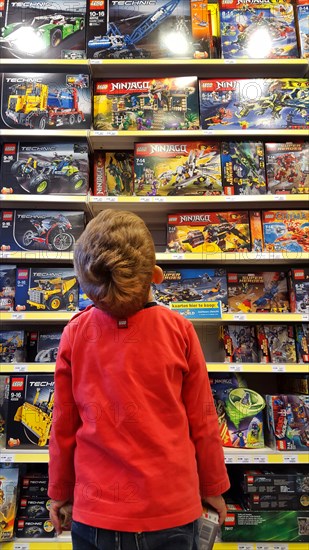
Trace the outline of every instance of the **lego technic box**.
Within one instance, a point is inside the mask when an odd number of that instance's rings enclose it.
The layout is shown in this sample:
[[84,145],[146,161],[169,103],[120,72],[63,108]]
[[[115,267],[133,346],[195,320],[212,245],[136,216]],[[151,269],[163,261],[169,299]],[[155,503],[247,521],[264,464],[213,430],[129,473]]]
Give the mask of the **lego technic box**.
[[209,269],[201,268],[175,268],[171,269],[163,267],[164,279],[161,284],[153,285],[153,292],[155,300],[161,304],[168,305],[172,302],[200,302],[221,301],[222,311],[227,311],[227,293],[226,272],[224,268]]
[[265,143],[265,149],[267,180],[268,193],[277,194],[300,194],[309,192],[309,168],[308,164],[309,152],[309,144],[303,141],[295,141],[297,142],[274,143]]
[[255,330],[255,326],[235,325],[224,325],[222,328],[222,336],[225,352],[225,362],[230,363],[254,363],[258,362],[258,350]]
[[222,57],[226,59],[249,58],[274,58],[282,59],[298,57],[297,37],[295,28],[294,7],[291,3],[284,2],[280,3],[276,0],[254,1],[250,2],[235,0],[221,0],[220,19],[221,41]]
[[254,195],[266,193],[266,184],[265,167],[264,148],[262,142],[228,142],[224,141],[221,146],[222,156],[222,181],[225,195]]
[[267,417],[269,444],[272,448],[278,451],[292,451],[299,450],[308,452],[309,444],[309,395],[284,395],[265,395],[267,407]]
[[47,497],[48,485],[48,476],[44,474],[36,473],[30,473],[23,476],[20,484],[21,496],[40,497]]
[[278,494],[282,493],[289,494],[309,492],[309,476],[301,472],[295,471],[290,468],[280,469],[280,466],[276,471],[264,470],[251,470],[245,471],[242,475],[242,480],[241,485],[244,493],[251,494]]
[[229,311],[233,312],[254,313],[280,313],[290,311],[289,296],[286,276],[284,272],[278,272],[240,273],[228,272],[228,299]]
[[88,74],[79,74],[73,71],[69,73],[2,73],[2,93],[0,129],[28,129],[45,130],[58,128],[71,129],[89,129],[91,125],[91,105],[90,80]]
[[242,499],[247,507],[251,510],[308,510],[309,496],[307,493],[299,494],[284,493],[278,494],[256,494],[243,495]]
[[61,252],[73,250],[75,241],[81,234],[84,228],[84,212],[64,211],[22,210],[2,210],[1,215],[1,237],[0,246],[3,251],[37,250],[46,251],[57,251]]
[[283,251],[292,252],[309,252],[309,210],[272,210],[272,211],[262,211],[262,218],[264,242],[264,250],[270,252],[279,252]]
[[6,448],[35,449],[46,447],[48,446],[52,419],[54,396],[54,374],[27,375],[19,374],[8,376],[6,380],[4,409],[5,407],[6,429]]
[[42,332],[40,331],[38,336],[36,353],[34,358],[35,362],[46,363],[55,362],[57,355],[62,333],[61,331],[55,332]]
[[154,130],[158,131],[165,130],[190,130],[199,129],[199,113],[198,100],[197,77],[185,77],[167,78],[130,79],[122,80],[98,81],[94,82],[94,129],[101,131],[126,130],[133,131]]
[[290,295],[291,311],[298,313],[309,314],[309,267],[305,268],[301,268],[291,269],[288,275],[290,291]]
[[10,540],[13,538],[14,530],[14,525],[17,503],[19,472],[18,468],[0,467],[0,477],[1,481],[0,490],[0,516],[1,520],[0,537],[0,542],[5,542]]
[[[76,277],[72,268],[48,268],[40,267],[28,268],[17,268],[16,285],[16,303],[15,307],[16,311],[22,311],[26,310],[33,311],[74,311],[78,309],[78,285]],[[44,344],[42,339],[40,344],[42,353],[43,357],[51,344],[46,337]],[[55,342],[58,343],[57,337]]]
[[134,156],[132,151],[121,150],[119,151],[94,151],[94,196],[128,196],[133,195],[134,163]]
[[88,0],[87,40],[87,58],[129,59],[166,58],[203,58],[218,57],[218,34],[219,28],[218,5],[215,1],[206,2],[189,0],[155,0],[144,2],[137,0],[131,0],[127,2],[120,0],[109,0],[103,1]]
[[257,331],[260,359],[261,363],[271,363],[275,364],[290,363],[297,363],[296,345],[295,344],[294,330],[292,325],[274,325],[266,324],[257,326]]
[[185,141],[183,142],[145,143],[136,143],[134,153],[134,186],[135,194],[139,196],[146,195],[171,195],[222,195],[222,184],[220,158],[220,144],[213,142]]
[[40,142],[32,143],[27,142],[11,143],[4,143],[2,149],[1,165],[0,174],[2,187],[0,193],[5,194],[17,193],[46,194],[86,194],[88,189],[88,146],[86,141],[73,143],[44,143]]
[[[297,348],[298,360],[301,363],[309,363],[309,323],[301,323],[303,324],[296,325],[295,329],[296,333],[296,344]],[[308,392],[303,392],[306,393]]]
[[259,448],[264,447],[263,418],[263,410],[265,406],[265,402],[262,396],[252,390],[247,388],[245,381],[238,376],[225,374],[210,375],[210,382],[218,417],[220,433],[223,446],[227,447],[244,448]]
[[169,252],[213,253],[219,252],[238,251],[243,251],[250,250],[251,244],[248,212],[244,211],[233,211],[229,212],[201,212],[168,214],[167,239],[167,247]]
[[16,265],[0,265],[0,311],[13,311],[14,309],[15,292],[16,278]]
[[307,114],[308,110],[308,89],[309,81],[305,79],[292,79],[284,78],[282,79],[230,79],[200,80],[200,121],[202,129],[223,130],[269,129],[308,129],[308,124]]
[[309,35],[308,28],[309,8],[309,4],[308,0],[296,0],[297,21],[297,25],[299,37],[300,53],[300,57],[305,58],[309,58]]
[[49,513],[51,501],[48,497],[40,497],[42,496],[35,497],[31,497],[21,496],[17,513],[18,518],[22,517],[31,518],[49,518]]
[[86,0],[67,0],[61,3],[53,0],[46,2],[38,0],[16,2],[12,0],[3,0],[0,6],[0,57],[10,59],[14,58],[25,59],[37,58],[66,59],[85,59],[85,22]]
[[0,363],[14,363],[26,361],[26,338],[24,330],[12,330],[8,331],[6,330],[2,331],[1,329],[0,334]]
[[52,523],[49,519],[43,518],[19,518],[19,516],[16,520],[16,530],[15,534],[17,538],[52,538],[56,536],[56,532],[54,527]]

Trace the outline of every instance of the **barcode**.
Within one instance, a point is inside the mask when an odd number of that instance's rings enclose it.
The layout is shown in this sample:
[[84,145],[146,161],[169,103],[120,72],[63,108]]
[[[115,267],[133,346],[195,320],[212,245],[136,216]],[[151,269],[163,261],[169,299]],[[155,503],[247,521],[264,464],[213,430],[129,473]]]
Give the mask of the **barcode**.
[[210,541],[212,533],[212,529],[209,527],[205,525],[203,525],[200,532],[200,543],[207,543]]

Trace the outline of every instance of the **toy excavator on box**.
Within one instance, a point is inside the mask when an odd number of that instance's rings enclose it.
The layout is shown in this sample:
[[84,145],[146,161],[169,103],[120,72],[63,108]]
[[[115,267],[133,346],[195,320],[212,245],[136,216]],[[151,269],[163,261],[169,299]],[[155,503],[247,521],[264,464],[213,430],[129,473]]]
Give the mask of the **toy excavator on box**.
[[54,401],[54,391],[50,389],[48,400],[39,401],[40,390],[38,387],[32,403],[25,401],[17,410],[14,417],[14,420],[22,423],[25,428],[38,437],[37,445],[41,447],[46,446],[49,441],[51,426]]

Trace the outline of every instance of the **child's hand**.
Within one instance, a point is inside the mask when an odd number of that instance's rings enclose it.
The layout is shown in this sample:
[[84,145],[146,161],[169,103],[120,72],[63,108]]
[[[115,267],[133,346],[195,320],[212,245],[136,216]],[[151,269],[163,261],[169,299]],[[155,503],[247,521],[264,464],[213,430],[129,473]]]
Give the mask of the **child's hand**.
[[221,526],[224,522],[226,517],[227,511],[225,502],[222,496],[211,496],[204,498],[203,499],[203,503],[208,504],[214,508],[217,512],[219,515],[219,522]]
[[67,527],[67,524],[70,523],[72,516],[72,503],[67,501],[63,501],[51,500],[50,512],[50,519],[56,531],[57,535],[61,534],[64,527]]

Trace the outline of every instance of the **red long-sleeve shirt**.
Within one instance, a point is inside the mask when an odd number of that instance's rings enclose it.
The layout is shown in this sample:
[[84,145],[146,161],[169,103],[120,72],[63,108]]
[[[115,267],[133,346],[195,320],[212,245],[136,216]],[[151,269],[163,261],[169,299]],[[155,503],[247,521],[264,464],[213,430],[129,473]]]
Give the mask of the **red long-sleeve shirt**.
[[192,324],[178,314],[160,306],[143,309],[128,319],[128,328],[118,328],[118,321],[93,306],[74,317],[64,330],[56,362],[54,415],[50,443],[49,496],[55,500],[72,499],[74,493],[73,519],[100,528],[133,532],[159,530],[185,524],[198,518],[201,513],[201,497],[219,495],[229,488],[229,484],[218,427],[218,422],[202,351]]

